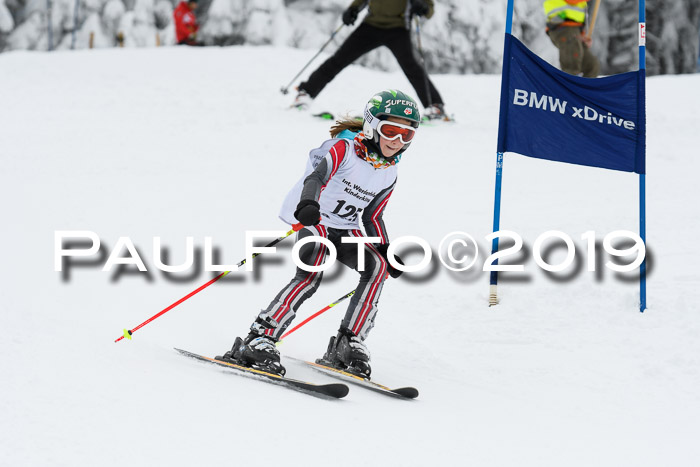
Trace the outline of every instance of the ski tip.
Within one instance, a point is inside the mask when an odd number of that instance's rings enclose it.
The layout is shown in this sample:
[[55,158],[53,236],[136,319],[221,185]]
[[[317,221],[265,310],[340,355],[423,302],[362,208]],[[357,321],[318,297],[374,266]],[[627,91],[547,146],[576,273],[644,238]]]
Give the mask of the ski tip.
[[403,397],[410,399],[414,399],[418,397],[419,393],[417,389],[412,387],[403,387],[405,388],[392,389],[392,392]]
[[344,384],[326,384],[328,385],[323,385],[323,389],[325,394],[332,397],[340,399],[348,395],[349,391],[349,387]]
[[312,115],[315,117],[327,120],[331,120],[334,119],[334,115],[332,113],[326,111]]

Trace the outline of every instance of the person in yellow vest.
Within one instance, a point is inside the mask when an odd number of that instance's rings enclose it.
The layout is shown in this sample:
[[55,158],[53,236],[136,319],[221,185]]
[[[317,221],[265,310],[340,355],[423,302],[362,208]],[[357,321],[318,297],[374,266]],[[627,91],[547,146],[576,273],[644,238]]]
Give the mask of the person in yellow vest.
[[547,23],[547,33],[555,46],[559,49],[560,67],[562,71],[574,75],[581,75],[588,78],[594,78],[598,76],[600,67],[599,60],[591,53],[591,38],[585,35],[585,29],[587,6],[588,0],[546,0],[543,5]]

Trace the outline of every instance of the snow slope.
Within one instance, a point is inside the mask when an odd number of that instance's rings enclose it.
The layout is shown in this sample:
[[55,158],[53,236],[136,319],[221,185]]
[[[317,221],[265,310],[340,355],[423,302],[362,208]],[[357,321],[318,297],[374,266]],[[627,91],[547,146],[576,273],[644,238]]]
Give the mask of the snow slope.
[[[275,215],[285,194],[303,171],[307,152],[325,139],[329,125],[287,108],[291,98],[277,92],[311,53],[287,49],[234,47],[134,49],[44,53],[14,52],[0,55],[0,195],[2,200],[4,263],[0,292],[0,465],[243,465],[261,461],[296,465],[677,466],[693,466],[700,452],[697,442],[700,414],[699,276],[696,270],[700,219],[694,137],[700,124],[700,76],[661,76],[648,80],[648,243],[651,257],[647,313],[637,312],[638,284],[599,265],[597,274],[571,268],[556,275],[541,274],[529,253],[522,257],[527,272],[502,276],[500,306],[487,308],[488,276],[483,272],[452,273],[433,259],[431,270],[386,283],[377,324],[367,342],[373,353],[374,378],[387,385],[415,385],[422,393],[415,402],[395,400],[353,386],[345,401],[329,401],[229,374],[177,355],[174,346],[210,355],[224,352],[292,274],[291,239],[280,245],[280,256],[256,258],[257,273],[235,272],[135,333],[132,341],[113,342],[125,327],[132,328],[212,277],[201,270],[165,275],[154,267],[152,238],[159,235],[173,265],[185,260],[185,238],[191,235],[200,254],[207,236],[212,237],[221,263],[236,263],[243,257],[245,230],[287,230]],[[436,249],[444,235],[460,229],[477,238],[484,254],[491,229],[499,88],[499,76],[435,76],[435,81],[458,123],[423,128],[400,164],[400,182],[385,215],[391,237],[422,236]],[[615,229],[637,230],[637,175],[542,161],[509,154],[505,156],[502,227],[522,234],[529,252],[537,235],[553,228],[567,233],[582,247],[581,233],[595,229],[598,240]],[[350,66],[317,98],[314,111],[357,112],[376,90],[394,86],[414,94],[405,77]],[[283,354],[312,359],[322,354],[346,307],[341,304],[285,340]],[[54,231],[89,229],[101,237],[102,252],[61,273],[54,271]],[[297,319],[303,319],[355,287],[355,273],[333,268],[318,293],[305,303]],[[102,271],[101,267],[122,235],[132,239],[149,270]],[[323,382],[332,379],[287,360],[289,376]],[[550,262],[560,262],[564,252],[556,249]]]

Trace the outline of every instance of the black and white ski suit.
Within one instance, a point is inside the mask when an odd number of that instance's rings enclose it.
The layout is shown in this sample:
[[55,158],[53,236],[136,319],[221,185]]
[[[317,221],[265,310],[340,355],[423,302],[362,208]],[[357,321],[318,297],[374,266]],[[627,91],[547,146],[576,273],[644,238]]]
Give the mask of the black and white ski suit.
[[[356,154],[353,139],[332,139],[310,152],[305,175],[287,195],[279,217],[290,225],[298,222],[292,214],[301,198],[319,202],[322,221],[318,225],[305,227],[297,233],[297,242],[310,236],[324,237],[334,244],[337,253],[337,260],[360,273],[360,280],[340,326],[364,340],[374,324],[379,299],[388,268],[387,261],[376,247],[389,242],[383,218],[383,212],[395,186],[397,171],[395,165],[377,169]],[[317,290],[322,278],[322,271],[310,272],[297,267],[296,274],[286,287],[281,290],[267,308],[261,312],[259,318],[272,317],[278,324],[277,328],[267,330],[266,334],[278,339],[291,323],[299,306]],[[328,248],[320,242],[310,242],[300,248],[299,257],[304,264],[314,266],[323,265]],[[367,237],[378,237],[378,243],[364,246],[363,271],[358,270],[358,245],[354,243],[342,243],[342,237],[362,237],[361,220]]]

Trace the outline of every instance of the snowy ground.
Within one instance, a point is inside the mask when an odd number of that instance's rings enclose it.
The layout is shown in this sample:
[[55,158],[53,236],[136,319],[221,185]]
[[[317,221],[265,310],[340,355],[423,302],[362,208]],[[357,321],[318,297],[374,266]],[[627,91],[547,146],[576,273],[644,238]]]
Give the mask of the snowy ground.
[[[648,241],[651,257],[647,313],[637,312],[638,284],[602,267],[597,274],[571,268],[552,277],[539,272],[531,256],[524,256],[525,274],[503,275],[500,306],[487,308],[488,276],[484,272],[452,273],[434,260],[432,271],[386,283],[376,326],[367,342],[372,352],[375,379],[389,385],[416,385],[422,394],[415,402],[395,400],[353,386],[346,400],[329,401],[229,374],[175,354],[174,346],[209,355],[224,352],[292,274],[289,239],[276,258],[257,260],[258,273],[236,272],[137,332],[132,341],[113,342],[126,326],[132,328],[212,277],[198,269],[172,277],[154,268],[152,236],[161,236],[173,265],[184,261],[185,237],[192,236],[199,251],[208,235],[221,253],[220,262],[235,263],[243,257],[245,230],[287,230],[276,217],[281,200],[303,170],[307,151],[326,139],[328,124],[286,108],[292,98],[278,92],[311,53],[297,50],[239,47],[216,49],[165,48],[46,53],[14,52],[0,55],[0,174],[5,260],[1,274],[0,313],[0,465],[237,465],[264,460],[292,465],[324,465],[633,466],[696,465],[700,419],[700,279],[696,269],[700,232],[695,135],[700,124],[700,76],[659,77],[648,80]],[[484,252],[491,232],[499,76],[435,76],[435,81],[459,123],[423,129],[401,162],[399,184],[385,215],[391,237],[423,236],[435,249],[446,234],[459,229],[477,237]],[[536,236],[552,228],[570,234],[579,246],[581,233],[595,229],[598,240],[615,229],[638,230],[637,175],[542,161],[509,154],[505,157],[502,228],[519,232],[530,250]],[[375,91],[392,86],[414,93],[404,76],[350,67],[318,97],[313,111],[357,112]],[[54,231],[91,230],[101,237],[102,252],[63,273],[54,272]],[[281,346],[283,354],[313,359],[322,353],[346,306],[338,306],[300,330]],[[301,308],[301,320],[355,287],[355,273],[333,268],[319,292]],[[102,266],[121,235],[133,240],[150,272],[101,272]],[[286,360],[290,376],[322,382],[332,379]]]

